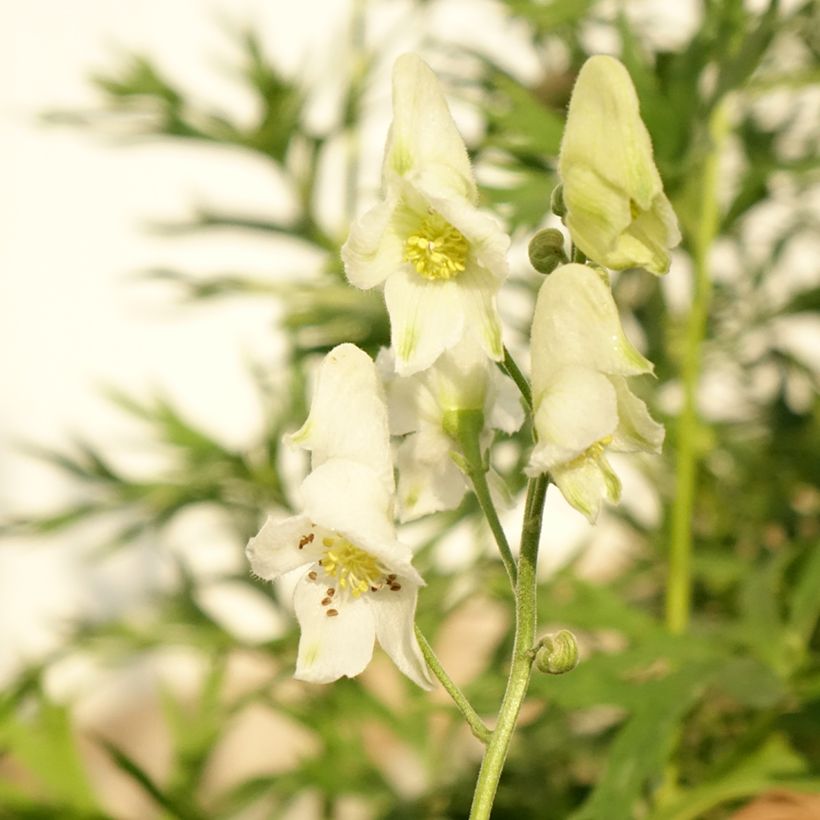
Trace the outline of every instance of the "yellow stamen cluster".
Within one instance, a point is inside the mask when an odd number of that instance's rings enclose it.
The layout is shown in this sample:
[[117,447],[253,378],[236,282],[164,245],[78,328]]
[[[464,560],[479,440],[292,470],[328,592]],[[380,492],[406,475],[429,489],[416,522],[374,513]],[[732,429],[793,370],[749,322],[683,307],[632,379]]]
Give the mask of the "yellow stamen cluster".
[[320,562],[322,568],[327,575],[338,579],[338,586],[342,589],[348,589],[355,599],[372,587],[381,585],[385,572],[376,559],[368,553],[352,544],[343,537],[331,538],[326,536],[322,543],[326,549]]
[[578,467],[586,461],[590,459],[594,460],[601,456],[606,448],[613,440],[613,436],[607,436],[594,443],[578,456],[563,466],[570,468]]
[[407,238],[404,248],[404,260],[413,264],[419,275],[430,280],[448,280],[457,277],[465,268],[468,244],[463,234],[435,212],[431,212],[423,220],[415,232]]

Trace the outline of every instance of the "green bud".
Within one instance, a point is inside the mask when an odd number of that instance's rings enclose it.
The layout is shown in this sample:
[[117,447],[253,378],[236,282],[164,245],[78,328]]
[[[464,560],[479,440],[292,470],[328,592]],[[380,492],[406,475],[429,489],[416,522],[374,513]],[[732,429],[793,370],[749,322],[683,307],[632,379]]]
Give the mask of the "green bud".
[[565,629],[558,632],[541,638],[536,651],[534,662],[539,671],[549,674],[563,674],[570,671],[576,667],[578,662],[578,649],[576,640],[573,634]]
[[532,238],[528,247],[529,259],[534,269],[543,274],[549,274],[560,265],[565,264],[568,260],[564,250],[564,237],[561,231],[554,228],[538,231]]
[[553,190],[551,194],[550,203],[551,211],[557,216],[563,219],[566,213],[566,208],[563,193],[563,186],[559,183]]

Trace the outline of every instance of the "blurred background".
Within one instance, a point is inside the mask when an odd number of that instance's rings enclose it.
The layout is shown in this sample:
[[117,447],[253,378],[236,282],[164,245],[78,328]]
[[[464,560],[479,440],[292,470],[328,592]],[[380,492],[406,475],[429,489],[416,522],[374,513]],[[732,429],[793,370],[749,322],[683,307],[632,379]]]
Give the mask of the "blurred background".
[[[333,344],[352,340],[374,354],[389,337],[381,297],[346,287],[337,253],[350,221],[375,199],[390,108],[390,68],[402,51],[418,50],[439,74],[475,162],[483,202],[513,233],[513,276],[501,297],[509,345],[526,365],[526,335],[539,276],[527,265],[526,243],[537,227],[558,224],[548,208],[565,109],[576,71],[590,53],[612,53],[623,59],[634,79],[666,188],[681,218],[685,240],[666,279],[626,270],[613,283],[627,332],[658,368],[644,395],[668,428],[663,458],[619,461],[625,499],[592,529],[550,490],[542,549],[541,624],[572,629],[581,642],[583,664],[566,678],[535,680],[493,815],[502,818],[820,817],[820,665],[817,653],[820,582],[817,379],[820,356],[817,140],[820,121],[818,10],[812,2],[705,2],[305,0],[295,8],[270,1],[0,2],[0,270],[0,817],[466,818],[480,750],[440,690],[431,697],[413,690],[380,654],[361,678],[322,688],[291,681],[298,632],[289,607],[291,580],[273,586],[250,579],[242,550],[268,511],[286,515],[305,464],[279,441],[303,421],[314,365]],[[509,595],[476,506],[469,498],[460,508],[405,528],[427,582],[418,618],[450,672],[488,719],[500,700],[511,642]],[[669,591],[669,546],[683,458],[698,466],[689,520],[694,549],[692,622],[672,636],[663,614]],[[503,517],[511,535],[519,528],[528,432],[496,442],[494,460],[516,500]],[[686,362],[702,363],[696,396],[687,393]],[[700,310],[708,314],[702,341],[694,327]],[[678,421],[694,400],[696,425]],[[711,233],[703,215],[717,208]]]

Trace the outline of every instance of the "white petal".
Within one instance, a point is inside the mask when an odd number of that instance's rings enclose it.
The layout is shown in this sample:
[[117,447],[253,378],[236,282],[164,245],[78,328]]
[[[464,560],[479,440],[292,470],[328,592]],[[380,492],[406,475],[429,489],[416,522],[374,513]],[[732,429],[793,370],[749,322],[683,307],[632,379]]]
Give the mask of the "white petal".
[[569,504],[586,516],[591,523],[595,523],[604,499],[616,504],[620,496],[621,484],[604,457],[593,459],[587,459],[570,467],[558,467],[551,470],[551,476]]
[[484,351],[489,358],[500,362],[503,358],[503,347],[500,318],[496,304],[496,294],[502,282],[486,269],[471,263],[458,279],[465,317],[465,331]]
[[549,379],[549,374],[557,367],[569,364],[577,364],[611,374],[630,375],[652,372],[652,364],[635,349],[623,333],[617,309],[609,287],[595,271],[587,265],[573,264],[562,265],[547,277],[538,294],[532,328],[532,361],[534,389]]
[[341,344],[327,354],[321,366],[308,418],[302,428],[288,438],[289,442],[312,451],[312,464],[314,469],[329,459],[336,458],[356,460],[371,467],[380,477],[389,491],[393,486],[393,469],[389,446],[389,435],[386,400],[374,364],[368,355],[352,344]]
[[612,376],[611,380],[617,392],[619,424],[611,446],[613,450],[628,452],[641,451],[660,453],[665,435],[664,427],[652,419],[647,409],[646,404],[630,391],[625,378]]
[[435,402],[439,409],[437,421],[443,412],[457,410],[483,410],[488,390],[488,383],[492,367],[480,346],[470,336],[466,336],[444,353],[429,370],[425,372]]
[[461,338],[464,327],[464,313],[460,296],[462,289],[459,285],[464,273],[457,280],[443,281],[427,281],[408,265],[386,279],[384,295],[391,323],[391,341],[396,357],[397,371],[402,375],[409,375],[429,367],[444,350],[452,346]]
[[618,422],[616,395],[615,389],[607,377],[590,369],[578,367],[567,367],[557,372],[541,394],[534,397],[535,405],[534,426],[537,433],[537,443],[531,456],[530,467],[533,472],[551,471],[554,467],[571,461],[584,453],[591,446],[615,433]]
[[385,588],[368,597],[375,622],[376,636],[380,644],[401,671],[422,688],[428,690],[432,688],[432,679],[414,633],[414,622],[418,588],[413,584],[402,579],[401,590],[395,591]]
[[411,551],[407,546],[396,540],[393,518],[393,498],[373,471],[361,463],[348,460],[335,459],[326,462],[307,476],[301,487],[305,511],[317,524],[341,534],[353,544],[373,555],[392,571],[412,577],[419,583],[424,582],[410,565]]
[[476,201],[477,193],[466,148],[453,120],[436,76],[427,64],[415,54],[404,54],[396,60],[393,72],[393,120],[389,134],[384,163],[384,176],[389,177],[391,173],[403,176],[423,175],[429,184],[437,184],[442,191],[449,190]]
[[[437,437],[426,434],[419,433],[408,436],[400,446],[397,454],[398,476],[398,496],[401,522],[406,522],[438,511],[454,509],[460,504],[467,489],[464,476],[448,455],[452,445],[442,433]],[[431,445],[437,443],[437,448]]]
[[[328,683],[343,676],[352,677],[359,674],[367,665],[372,657],[375,635],[373,613],[363,598],[356,599],[351,597],[329,606],[322,606],[321,602],[326,596],[326,584],[311,580],[306,576],[297,583],[294,593],[294,607],[301,630],[295,678],[315,683]],[[332,616],[327,614],[331,609],[339,614]]]
[[318,526],[307,515],[299,515],[282,520],[269,517],[258,534],[247,543],[246,554],[255,575],[268,580],[272,580],[291,570],[318,560],[322,553],[321,540],[328,534],[327,530]]
[[524,422],[525,414],[520,393],[518,388],[511,378],[500,372],[497,367],[492,367],[491,388],[488,392],[488,401],[485,407],[485,415],[489,427],[511,434],[518,430]]
[[395,358],[391,349],[381,348],[376,360],[377,370],[384,385],[387,399],[389,426],[392,435],[404,435],[418,429],[419,418],[418,405],[419,392],[425,387],[422,373],[407,377],[398,376],[395,371]]
[[341,249],[341,254],[348,280],[354,286],[363,289],[368,289],[380,284],[403,263],[403,239],[396,234],[392,227],[393,205],[388,202],[381,202],[363,215],[351,226],[349,237]]

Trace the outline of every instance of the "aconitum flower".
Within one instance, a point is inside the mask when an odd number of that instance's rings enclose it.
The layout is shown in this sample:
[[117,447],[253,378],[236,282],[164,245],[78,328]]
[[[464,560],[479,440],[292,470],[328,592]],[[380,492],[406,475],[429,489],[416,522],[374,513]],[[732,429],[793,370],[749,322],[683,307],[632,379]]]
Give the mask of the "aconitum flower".
[[493,219],[477,210],[478,196],[466,149],[454,123],[434,73],[417,55],[405,54],[396,61],[393,74],[393,117],[382,168],[382,200],[353,225],[348,239],[341,251],[348,280],[358,288],[369,289],[383,284],[397,372],[406,376],[429,367],[439,356],[466,336],[472,339],[491,360],[503,359],[500,322],[494,297],[508,274],[506,255],[510,240]]
[[425,583],[411,564],[411,550],[396,538],[393,516],[395,501],[385,398],[372,360],[354,345],[344,344],[332,349],[322,364],[309,418],[291,440],[312,452],[312,470],[301,485],[303,513],[284,520],[271,516],[245,550],[255,574],[270,581],[291,570],[305,568],[294,590],[294,608],[301,630],[295,677],[319,684],[359,674],[370,661],[376,639],[404,674],[423,688],[431,688],[430,676],[414,634],[414,619],[418,590]]
[[532,377],[534,424],[537,440],[526,472],[531,476],[548,471],[568,502],[594,523],[604,499],[615,503],[620,497],[620,483],[605,456],[606,451],[636,452],[660,452],[665,429],[651,418],[644,403],[631,392],[626,378],[652,372],[653,366],[626,339],[605,274],[581,264],[567,264],[555,270],[545,281],[538,294],[532,328]]
[[641,267],[655,274],[666,273],[670,265],[669,250],[677,245],[681,239],[675,214],[663,190],[662,182],[654,163],[650,137],[640,116],[638,98],[628,72],[617,59],[599,54],[588,59],[579,73],[572,95],[560,152],[558,169],[563,188],[565,219],[574,243],[590,260],[613,269]]
[[431,368],[406,378],[393,374],[393,354],[383,349],[376,361],[386,384],[391,432],[405,437],[399,446],[397,454],[399,511],[401,520],[406,521],[437,511],[456,508],[467,490],[466,476],[450,455],[459,448],[452,427],[458,414],[465,411],[479,413],[484,425],[479,433],[479,448],[484,453],[491,442],[494,428],[511,434],[520,428],[524,415],[517,388],[510,378],[502,374],[472,341],[465,339],[442,355]]

